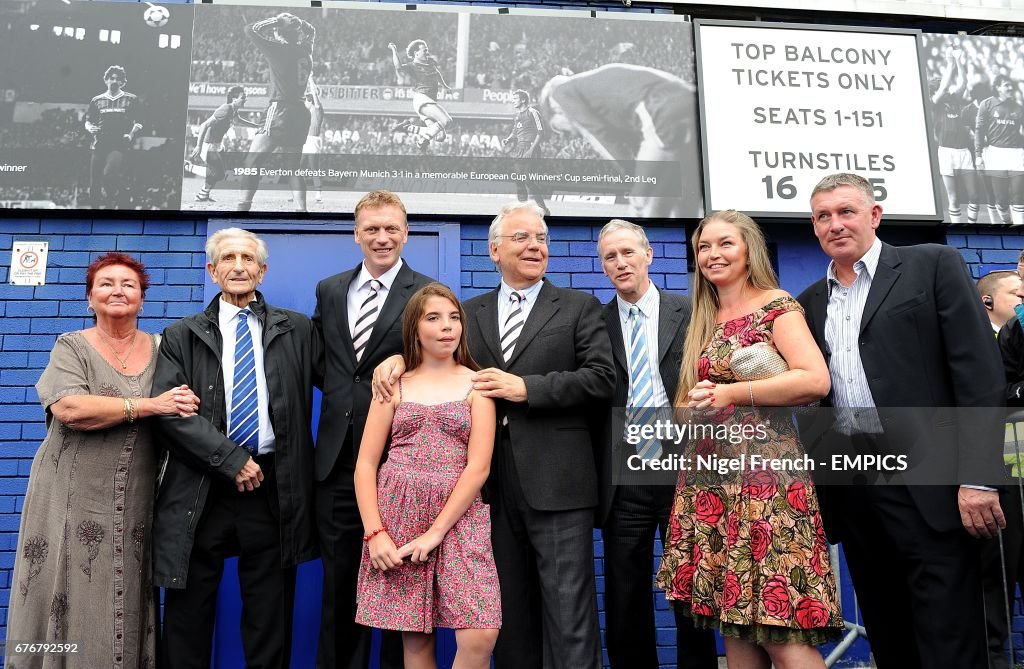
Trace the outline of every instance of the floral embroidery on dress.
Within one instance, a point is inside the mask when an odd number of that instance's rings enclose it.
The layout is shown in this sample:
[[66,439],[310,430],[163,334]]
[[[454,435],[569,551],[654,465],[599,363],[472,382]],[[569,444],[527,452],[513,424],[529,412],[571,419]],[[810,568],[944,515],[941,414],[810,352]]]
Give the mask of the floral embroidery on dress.
[[100,385],[97,394],[106,397],[121,397],[122,395],[121,390],[112,384],[107,384],[105,383]]
[[50,609],[50,617],[54,624],[54,639],[65,639],[65,629],[66,619],[69,608],[68,598],[66,593],[56,593],[53,598]]
[[32,579],[40,573],[43,565],[48,557],[49,549],[47,539],[39,534],[31,537],[25,542],[22,552],[23,557],[28,563],[28,570],[26,575],[20,584],[20,591],[23,603],[26,599]]
[[87,561],[81,565],[82,572],[86,574],[90,581],[92,577],[92,563],[99,554],[99,546],[105,535],[105,531],[97,522],[90,520],[84,520],[80,524],[77,530],[77,535],[79,540],[87,549]]
[[70,448],[72,439],[75,431],[63,423],[59,423],[58,429],[60,440],[60,445],[54,452],[51,457],[55,472],[59,467],[59,462],[64,452]]

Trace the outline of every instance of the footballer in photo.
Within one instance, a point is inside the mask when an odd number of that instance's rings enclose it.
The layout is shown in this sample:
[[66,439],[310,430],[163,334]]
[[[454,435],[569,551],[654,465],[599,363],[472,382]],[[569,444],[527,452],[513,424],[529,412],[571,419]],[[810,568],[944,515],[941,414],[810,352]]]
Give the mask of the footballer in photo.
[[0,208],[138,210],[175,210],[180,208],[182,128],[187,116],[187,90],[194,7],[182,4],[79,2],[67,4],[57,0],[13,1],[0,4],[0,132]]

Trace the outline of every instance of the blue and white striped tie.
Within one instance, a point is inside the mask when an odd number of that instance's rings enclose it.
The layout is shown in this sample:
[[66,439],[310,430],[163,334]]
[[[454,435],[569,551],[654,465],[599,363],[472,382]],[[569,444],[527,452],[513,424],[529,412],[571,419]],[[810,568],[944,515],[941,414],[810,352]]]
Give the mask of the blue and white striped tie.
[[[644,317],[636,305],[632,305],[629,311],[630,331],[628,355],[629,359],[630,383],[628,419],[630,424],[652,424],[657,416],[657,407],[653,406],[653,386]],[[644,459],[660,458],[662,452],[660,441],[655,439],[645,439],[636,444],[637,453]]]
[[254,455],[258,454],[259,436],[259,419],[255,361],[252,336],[247,321],[250,311],[244,309],[239,312],[235,341],[234,368],[231,400],[230,423],[228,438],[248,450]]

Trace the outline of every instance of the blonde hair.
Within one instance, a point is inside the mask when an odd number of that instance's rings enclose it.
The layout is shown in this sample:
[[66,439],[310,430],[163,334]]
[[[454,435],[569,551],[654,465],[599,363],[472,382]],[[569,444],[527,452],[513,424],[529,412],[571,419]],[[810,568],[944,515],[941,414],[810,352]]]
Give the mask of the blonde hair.
[[[692,281],[691,293],[693,302],[693,309],[685,341],[677,391],[674,401],[675,406],[685,405],[688,392],[698,382],[698,362],[714,332],[720,305],[717,289],[699,270]],[[736,210],[723,210],[711,214],[702,220],[690,238],[695,258],[698,254],[698,246],[705,227],[712,222],[724,222],[736,227],[746,246],[747,254],[747,271],[746,286],[760,290],[773,290],[778,288],[778,279],[771,265],[764,235],[757,223],[747,215]]]

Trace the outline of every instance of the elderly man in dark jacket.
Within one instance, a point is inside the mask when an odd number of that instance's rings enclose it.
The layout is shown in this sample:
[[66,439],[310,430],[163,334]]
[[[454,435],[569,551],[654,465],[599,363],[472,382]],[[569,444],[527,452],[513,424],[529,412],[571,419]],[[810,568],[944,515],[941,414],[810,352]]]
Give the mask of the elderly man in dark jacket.
[[166,328],[155,373],[154,388],[188,385],[201,399],[198,416],[160,422],[157,426],[168,453],[155,508],[154,545],[155,583],[166,588],[164,631],[160,653],[162,665],[177,669],[209,666],[218,590],[225,558],[237,555],[243,608],[241,633],[247,666],[288,668],[297,563],[317,557],[313,510],[311,413],[313,337],[310,322],[305,315],[267,305],[256,289],[266,272],[266,245],[250,231],[231,228],[214,233],[207,242],[208,271],[223,291],[205,310]]

